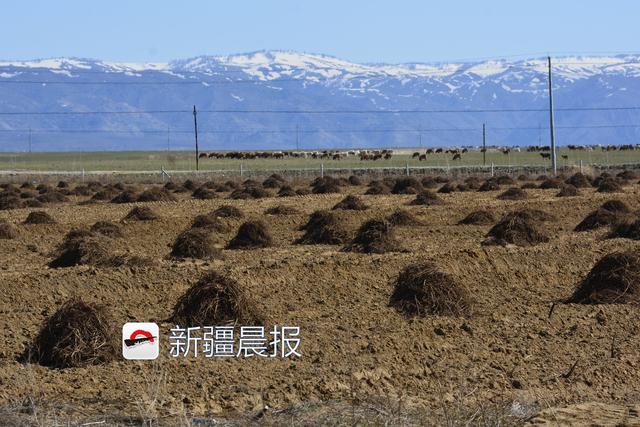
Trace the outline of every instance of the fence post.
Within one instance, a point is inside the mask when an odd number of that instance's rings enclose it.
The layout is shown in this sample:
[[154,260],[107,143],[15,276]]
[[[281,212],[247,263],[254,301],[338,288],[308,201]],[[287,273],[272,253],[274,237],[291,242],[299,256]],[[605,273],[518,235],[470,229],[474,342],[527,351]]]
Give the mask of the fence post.
[[491,165],[491,177],[494,177],[494,162],[492,162]]
[[406,162],[406,175],[409,176],[410,174],[409,164],[410,163]]
[[321,178],[325,177],[324,176],[324,165],[325,164],[321,163]]
[[583,162],[582,158],[579,162],[579,168],[580,168],[579,170],[582,175],[583,171]]
[[84,182],[85,178],[85,170],[86,169],[82,168],[82,172],[81,174],[82,178],[82,182]]
[[243,164],[244,163],[240,162],[240,177],[243,177],[243,172],[244,172],[243,168]]

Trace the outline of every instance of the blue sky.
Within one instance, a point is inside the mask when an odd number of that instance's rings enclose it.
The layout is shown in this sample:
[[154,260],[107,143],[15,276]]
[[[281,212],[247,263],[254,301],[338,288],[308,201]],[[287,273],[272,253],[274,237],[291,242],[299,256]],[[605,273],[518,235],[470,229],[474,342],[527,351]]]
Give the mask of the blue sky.
[[268,49],[282,49],[327,54],[358,62],[428,62],[528,54],[630,52],[639,52],[640,26],[637,21],[640,14],[640,1],[565,0],[501,1],[351,0],[296,1],[290,0],[230,0],[226,1],[114,0],[107,1],[69,0],[15,0],[4,2],[0,16],[0,59],[29,59],[60,56],[88,57],[122,61],[164,61],[206,54],[226,54]]

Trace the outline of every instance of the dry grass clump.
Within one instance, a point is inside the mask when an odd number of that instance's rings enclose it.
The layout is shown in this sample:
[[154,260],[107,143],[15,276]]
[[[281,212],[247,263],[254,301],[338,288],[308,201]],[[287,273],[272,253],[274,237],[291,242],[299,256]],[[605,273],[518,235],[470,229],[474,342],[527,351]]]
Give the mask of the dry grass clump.
[[294,207],[282,205],[276,205],[265,210],[265,214],[268,215],[294,215],[299,213],[298,209]]
[[171,320],[174,324],[182,326],[199,326],[222,325],[231,323],[251,326],[264,324],[264,320],[255,308],[255,304],[250,298],[243,287],[234,280],[215,272],[208,272],[203,276],[180,297],[174,307]]
[[26,224],[55,224],[56,222],[47,212],[43,211],[31,211],[28,215],[24,222]]
[[241,224],[235,237],[227,244],[227,249],[251,249],[268,247],[273,245],[273,240],[265,223],[260,220],[252,220]]
[[620,200],[616,199],[612,199],[603,203],[601,206],[602,209],[606,209],[613,212],[624,213],[628,213],[632,211],[627,204]]
[[88,230],[79,229],[68,232],[63,241],[56,249],[53,254],[54,258],[48,265],[52,268],[61,268],[79,265],[104,265],[110,259],[109,242],[105,236],[95,235]]
[[123,233],[119,225],[112,222],[106,221],[98,221],[91,226],[90,231],[95,233],[110,237],[115,238],[123,237]]
[[42,203],[61,203],[69,201],[68,197],[60,192],[56,191],[51,191],[43,194],[39,195],[36,199]]
[[525,189],[538,189],[538,185],[535,184],[535,182],[524,182],[520,187],[520,188]]
[[390,299],[390,304],[405,315],[410,316],[440,315],[445,316],[467,316],[471,314],[472,301],[467,290],[462,286],[450,275],[442,271],[432,262],[408,265],[399,275],[395,283],[394,291]]
[[218,196],[215,190],[208,188],[204,186],[200,186],[202,187],[198,187],[192,194],[192,197],[196,199],[203,200],[209,200],[213,199],[218,198]]
[[78,196],[89,196],[93,194],[93,191],[86,185],[77,185],[73,190],[73,194],[77,195]]
[[228,225],[224,222],[213,212],[210,213],[197,215],[192,221],[191,228],[203,228],[220,233],[225,233],[229,231]]
[[239,219],[245,217],[242,211],[236,207],[231,205],[223,205],[213,211],[213,214],[221,218],[235,218]]
[[477,176],[468,176],[464,181],[464,182],[468,187],[469,189],[474,190],[478,190],[481,186],[482,184],[480,180]]
[[10,193],[2,192],[4,193],[0,193],[0,210],[6,210],[17,209],[23,207],[23,201],[18,197]]
[[512,187],[497,196],[497,199],[502,200],[524,200],[528,198],[528,194],[522,189],[517,187]]
[[437,196],[437,194],[432,191],[428,190],[424,190],[417,194],[416,198],[409,203],[411,205],[441,205],[445,202]]
[[565,184],[562,188],[556,195],[556,197],[574,197],[579,195],[579,193],[578,189],[574,186],[570,184]]
[[153,187],[142,192],[138,197],[138,202],[154,202],[159,201],[172,202],[177,201],[177,198],[170,192],[166,189],[161,187]]
[[340,210],[365,210],[369,207],[358,197],[354,195],[348,195],[342,200],[335,205],[331,208],[334,210],[342,209]]
[[97,201],[107,201],[113,199],[118,193],[119,192],[114,189],[110,188],[106,188],[98,191],[94,193],[91,199]]
[[500,186],[495,179],[486,179],[482,184],[477,190],[477,191],[482,192],[495,191],[500,189]]
[[191,228],[178,235],[173,244],[170,255],[174,258],[185,258],[208,259],[221,257],[221,251],[215,244],[211,230],[204,228]]
[[618,181],[612,178],[607,178],[602,180],[597,189],[597,192],[602,193],[622,192],[624,191],[622,187]]
[[549,219],[549,215],[541,211],[529,210],[523,210],[510,213],[506,215],[495,225],[490,229],[487,235],[488,239],[483,243],[488,244],[498,244],[502,245],[509,244],[513,244],[519,246],[531,246],[548,241],[549,237],[542,231],[541,223]]
[[194,191],[198,186],[195,182],[189,179],[187,179],[187,180],[183,182],[182,187],[183,187],[189,191]]
[[578,286],[567,302],[571,303],[592,304],[611,304],[615,303],[636,305],[640,303],[640,254],[636,251],[627,251],[608,254],[599,260],[584,279]]
[[591,187],[591,178],[586,175],[579,172],[573,175],[566,180],[565,183],[573,186],[577,188],[587,188]]
[[339,193],[341,189],[341,182],[337,179],[333,177],[329,176],[324,176],[326,177],[317,178],[311,183],[312,193],[317,194]]
[[466,217],[459,221],[459,224],[470,225],[489,225],[495,223],[495,216],[491,212],[484,210],[479,210],[472,212],[466,216]]
[[623,180],[628,181],[634,180],[638,178],[638,174],[630,170],[625,170],[621,172],[619,172],[616,176],[616,177]]
[[387,221],[391,224],[395,226],[420,226],[425,224],[411,213],[403,209],[397,209],[391,214],[387,217]]
[[396,180],[394,185],[391,191],[394,194],[416,194],[423,190],[422,183],[413,177],[404,177]]
[[39,201],[35,199],[29,199],[24,202],[24,206],[26,207],[33,208],[40,208],[44,206],[44,204]]
[[366,189],[365,195],[384,195],[391,194],[391,189],[387,185],[380,181],[371,181],[367,190]]
[[342,249],[347,252],[374,253],[380,254],[390,252],[400,252],[404,251],[400,244],[395,236],[394,230],[392,224],[383,219],[372,219],[362,224],[353,240]]
[[307,223],[300,229],[306,232],[294,243],[301,244],[326,244],[333,245],[346,243],[349,238],[348,233],[342,225],[337,217],[333,212],[320,210],[312,213]]
[[72,368],[107,363],[117,358],[119,346],[115,325],[109,312],[105,306],[85,302],[79,299],[71,299],[66,302],[51,316],[45,320],[36,338],[24,357],[25,361],[33,361],[45,366],[56,368]]
[[124,218],[124,220],[146,221],[150,221],[159,219],[159,215],[149,207],[145,206],[137,206],[132,208]]
[[16,238],[18,235],[18,233],[15,227],[11,223],[6,220],[2,219],[0,219],[0,239],[5,239],[7,240]]

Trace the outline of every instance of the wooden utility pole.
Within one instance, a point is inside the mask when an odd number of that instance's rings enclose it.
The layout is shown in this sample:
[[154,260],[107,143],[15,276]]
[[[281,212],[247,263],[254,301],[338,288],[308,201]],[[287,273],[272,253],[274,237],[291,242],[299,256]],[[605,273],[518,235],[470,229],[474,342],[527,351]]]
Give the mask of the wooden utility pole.
[[554,112],[553,103],[552,80],[552,73],[551,58],[549,55],[548,60],[548,80],[549,102],[550,133],[551,157],[551,162],[552,170],[554,177],[557,173],[557,166],[556,151],[554,129]]
[[197,112],[195,104],[193,107],[194,124],[195,140],[195,145],[196,167],[196,171],[200,170],[199,169],[199,156],[198,135],[197,116]]
[[483,122],[482,134],[483,146],[483,166],[486,166],[486,126]]

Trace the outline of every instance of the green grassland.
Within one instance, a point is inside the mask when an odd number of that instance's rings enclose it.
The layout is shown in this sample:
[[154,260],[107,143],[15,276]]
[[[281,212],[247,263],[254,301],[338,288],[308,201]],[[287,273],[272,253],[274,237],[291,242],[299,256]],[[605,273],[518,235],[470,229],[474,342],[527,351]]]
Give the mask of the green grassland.
[[[195,156],[193,152],[179,151],[122,151],[118,152],[64,152],[0,153],[0,171],[67,172],[94,171],[158,171],[162,168],[169,171],[190,171],[196,168]],[[232,159],[199,159],[199,171],[240,170],[240,166],[246,171],[288,170],[299,169],[320,169],[322,164],[326,169],[339,168],[370,168],[383,167],[428,166],[432,167],[483,166],[483,154],[475,150],[463,154],[461,160],[452,161],[452,154],[434,154],[427,156],[427,161],[420,161],[410,155],[415,151],[424,152],[424,149],[398,149],[390,160],[360,161],[358,157],[351,156],[340,160],[300,158],[240,160]],[[578,165],[582,161],[584,166],[595,165],[615,165],[640,163],[640,151],[571,151],[567,149],[560,149],[558,153],[558,167]],[[541,157],[538,153],[514,152],[508,155],[493,152],[486,155],[486,165],[493,163],[497,166],[548,166],[550,161]],[[563,159],[561,155],[567,155],[569,159]]]

